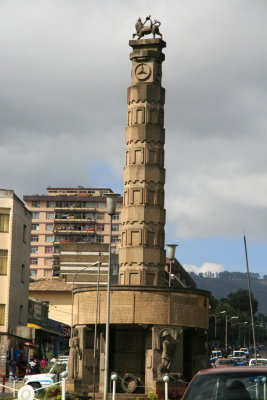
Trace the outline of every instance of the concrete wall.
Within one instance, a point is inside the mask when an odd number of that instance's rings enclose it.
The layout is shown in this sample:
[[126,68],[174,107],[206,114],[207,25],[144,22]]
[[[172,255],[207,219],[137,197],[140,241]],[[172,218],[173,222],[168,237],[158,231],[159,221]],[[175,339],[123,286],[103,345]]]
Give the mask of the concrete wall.
[[0,248],[8,250],[8,256],[7,275],[0,276],[0,286],[1,284],[0,301],[1,304],[6,304],[6,314],[5,325],[0,327],[0,331],[5,332],[14,332],[17,325],[27,325],[28,307],[29,264],[30,244],[31,214],[24,206],[22,202],[16,197],[13,191],[0,191],[0,210],[9,210],[10,214],[9,228],[9,232],[0,234]]
[[71,302],[72,297],[70,292],[48,292],[34,291],[30,291],[30,297],[37,299],[41,301],[49,301],[49,313],[48,318],[61,322],[68,325],[71,325],[71,309],[72,311]]

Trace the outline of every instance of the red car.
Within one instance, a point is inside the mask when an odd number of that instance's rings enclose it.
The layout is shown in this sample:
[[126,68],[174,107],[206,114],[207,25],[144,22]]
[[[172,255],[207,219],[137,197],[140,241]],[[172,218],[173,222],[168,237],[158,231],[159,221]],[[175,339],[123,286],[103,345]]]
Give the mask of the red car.
[[181,400],[267,400],[267,366],[256,366],[250,367],[246,366],[244,367],[233,367],[217,368],[199,371],[194,377],[187,388]]

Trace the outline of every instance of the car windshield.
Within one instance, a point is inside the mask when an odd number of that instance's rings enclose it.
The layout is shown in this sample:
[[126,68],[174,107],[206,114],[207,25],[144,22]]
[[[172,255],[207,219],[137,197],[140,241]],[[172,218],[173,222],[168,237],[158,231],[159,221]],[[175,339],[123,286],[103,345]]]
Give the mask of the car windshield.
[[205,374],[197,376],[190,385],[183,399],[184,400],[267,400],[267,386],[266,372],[262,374],[243,371],[239,373],[229,373],[231,372],[216,374]]

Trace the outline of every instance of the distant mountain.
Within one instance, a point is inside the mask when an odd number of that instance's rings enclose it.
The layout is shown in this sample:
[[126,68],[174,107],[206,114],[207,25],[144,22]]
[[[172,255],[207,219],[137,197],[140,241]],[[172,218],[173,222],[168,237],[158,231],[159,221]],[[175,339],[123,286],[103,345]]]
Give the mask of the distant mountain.
[[[190,275],[196,283],[198,289],[210,291],[215,298],[219,299],[227,297],[229,293],[234,292],[240,289],[248,290],[248,284],[246,274],[240,273],[231,273],[226,271],[219,274],[214,275],[210,273],[207,273],[199,275],[191,272]],[[258,312],[262,313],[267,316],[267,279],[259,279],[259,274],[254,274],[251,278],[251,287],[253,295],[259,303]]]

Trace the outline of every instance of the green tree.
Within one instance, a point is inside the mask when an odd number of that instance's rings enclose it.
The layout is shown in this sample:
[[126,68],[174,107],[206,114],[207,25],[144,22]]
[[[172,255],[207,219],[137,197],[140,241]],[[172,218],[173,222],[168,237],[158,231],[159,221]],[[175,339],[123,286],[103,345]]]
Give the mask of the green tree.
[[[243,312],[249,315],[250,315],[250,309],[249,294],[248,290],[244,290],[240,289],[240,290],[230,293],[225,300],[232,308],[236,310],[236,312],[241,313]],[[258,308],[258,301],[253,297],[255,296],[251,295],[252,299],[252,308],[254,316],[257,312]]]

